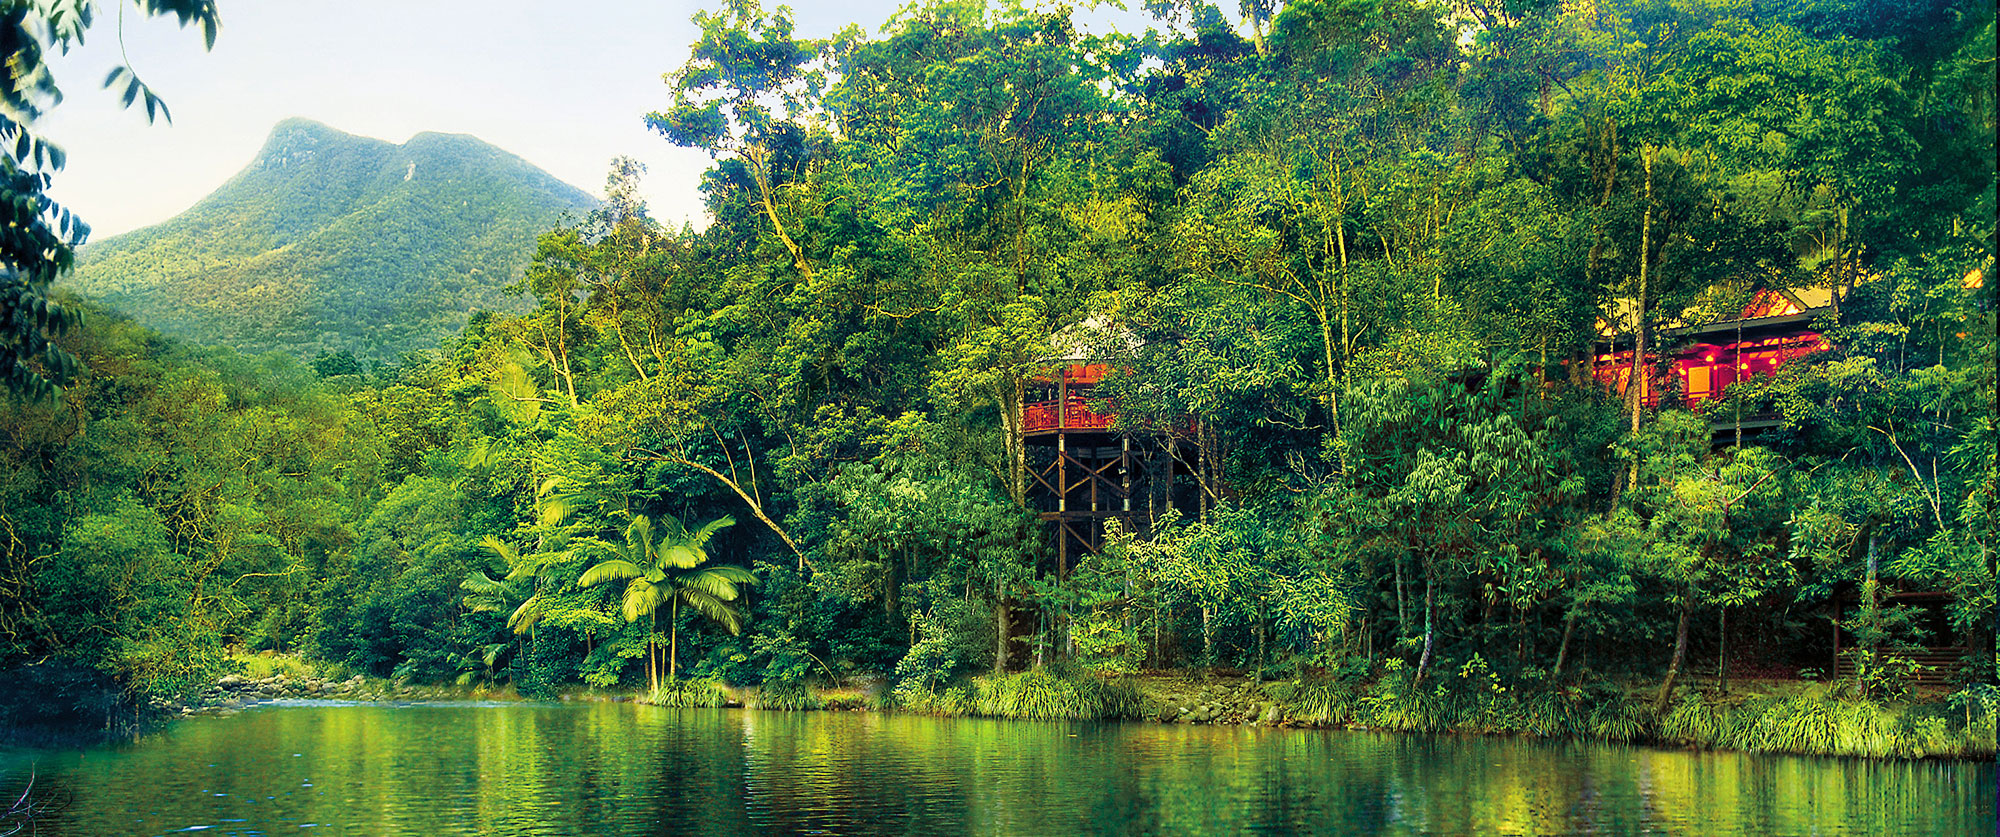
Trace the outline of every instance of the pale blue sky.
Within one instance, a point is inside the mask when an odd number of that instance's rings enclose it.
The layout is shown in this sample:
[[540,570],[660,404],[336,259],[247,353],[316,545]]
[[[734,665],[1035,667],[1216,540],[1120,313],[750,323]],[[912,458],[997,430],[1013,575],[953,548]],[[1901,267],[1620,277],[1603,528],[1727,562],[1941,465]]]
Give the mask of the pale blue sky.
[[[706,155],[676,148],[645,128],[641,117],[669,101],[661,75],[681,66],[696,32],[688,18],[709,3],[692,1],[578,0],[561,4],[515,0],[219,0],[222,30],[212,53],[202,51],[200,33],[128,12],[122,29],[124,54],[173,110],[174,124],[147,125],[142,109],[122,110],[115,95],[96,86],[121,59],[117,0],[107,0],[86,44],[53,62],[67,100],[37,127],[69,152],[68,168],[57,175],[53,195],[91,223],[95,240],[167,219],[208,193],[250,161],[275,123],[292,115],[310,118],[347,132],[399,142],[422,130],[472,134],[522,157],[591,194],[600,194],[610,158],[627,154],[647,164],[646,196],[656,218],[704,224],[696,186]],[[893,0],[860,0],[837,4],[793,3],[801,36],[819,36],[854,21],[873,31],[902,4]],[[1129,31],[1146,19],[1143,14],[1108,10],[1077,15],[1095,32],[1113,22]]]

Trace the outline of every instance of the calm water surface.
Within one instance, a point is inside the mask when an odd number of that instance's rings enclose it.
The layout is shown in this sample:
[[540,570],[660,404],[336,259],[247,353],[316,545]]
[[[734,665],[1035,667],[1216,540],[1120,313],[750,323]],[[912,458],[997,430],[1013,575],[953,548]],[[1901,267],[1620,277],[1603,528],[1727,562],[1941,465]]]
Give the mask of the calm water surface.
[[[265,707],[230,717],[186,719],[128,745],[79,751],[0,750],[0,785],[18,790],[29,774],[47,808],[23,835],[267,834],[425,835],[896,834],[1244,833],[1411,834],[1986,835],[1995,833],[1992,764],[1881,762],[1681,752],[1601,745],[1140,724],[1048,724],[843,713],[768,713],[733,710],[671,710],[625,704]],[[0,818],[0,834],[21,821]]]

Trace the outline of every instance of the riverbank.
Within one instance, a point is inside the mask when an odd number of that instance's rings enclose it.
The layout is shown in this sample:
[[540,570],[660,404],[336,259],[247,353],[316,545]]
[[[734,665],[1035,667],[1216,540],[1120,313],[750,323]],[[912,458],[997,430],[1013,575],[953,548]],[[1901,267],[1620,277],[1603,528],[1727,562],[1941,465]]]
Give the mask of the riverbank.
[[901,708],[934,714],[1017,719],[1115,719],[1184,724],[1245,725],[1588,740],[1732,751],[1878,758],[1991,760],[1995,754],[1995,699],[1992,692],[1919,695],[1905,701],[1879,702],[1842,696],[1835,684],[1790,680],[1740,681],[1729,691],[1683,687],[1663,712],[1655,709],[1651,684],[1600,684],[1521,691],[1477,672],[1438,676],[1419,686],[1404,672],[1391,672],[1372,679],[1259,681],[1244,677],[1159,671],[1116,680],[1027,672],[998,677],[977,677],[940,690],[896,694]]
[[[1976,699],[1971,692],[1921,694],[1904,701],[1876,702],[1839,695],[1833,684],[1794,680],[1740,680],[1729,690],[1683,687],[1663,713],[1655,710],[1649,685],[1608,683],[1534,691],[1510,689],[1492,678],[1442,676],[1418,687],[1401,671],[1367,680],[1306,679],[1263,681],[1238,675],[1195,672],[1151,672],[1117,679],[1046,669],[966,679],[935,689],[891,689],[874,679],[832,685],[734,686],[713,680],[686,679],[652,692],[580,690],[558,694],[560,700],[629,701],[671,707],[739,707],[779,711],[866,710],[1021,720],[1121,720],[1173,724],[1228,725],[1576,739],[1699,749],[1877,758],[1990,760],[1995,756],[1994,698]],[[227,675],[186,702],[153,701],[152,710],[167,717],[231,712],[266,701],[300,699],[394,702],[523,699],[510,686],[419,684],[324,669],[295,657],[245,660],[245,673]]]
[[1488,683],[1477,689],[1458,683],[1413,687],[1406,678],[1390,675],[1371,682],[1283,681],[1260,683],[1241,678],[1190,679],[1179,674],[1136,678],[1150,720],[1169,722],[1248,723],[1405,732],[1566,738],[1714,750],[1885,758],[1993,759],[1994,753],[1994,707],[1929,695],[1898,702],[1877,702],[1840,696],[1832,684],[1791,680],[1743,681],[1728,690],[1683,687],[1663,712],[1655,710],[1656,688],[1651,684],[1614,684],[1520,692]]

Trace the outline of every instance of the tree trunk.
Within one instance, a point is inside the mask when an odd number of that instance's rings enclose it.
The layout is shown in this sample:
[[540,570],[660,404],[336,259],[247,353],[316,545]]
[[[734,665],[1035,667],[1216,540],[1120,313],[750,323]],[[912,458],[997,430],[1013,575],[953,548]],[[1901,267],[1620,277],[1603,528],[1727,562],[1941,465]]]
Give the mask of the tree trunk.
[[789,235],[776,213],[772,186],[768,166],[770,151],[766,148],[753,146],[743,149],[740,155],[748,164],[748,168],[759,191],[760,203],[768,220],[772,223],[774,231],[793,259],[795,267],[808,282],[814,277],[814,273],[801,248]]
[[1261,600],[1257,619],[1256,629],[1258,646],[1258,661],[1259,671],[1256,679],[1261,681],[1263,676],[1262,672],[1268,664],[1267,655],[1267,636],[1266,619],[1263,604]]
[[1204,604],[1201,608],[1203,656],[1204,663],[1207,668],[1213,669],[1215,662],[1213,650],[1212,609]]
[[1727,628],[1726,605],[1719,608],[1717,677],[1719,690],[1726,695],[1728,686],[1727,673]]
[[1565,618],[1565,625],[1563,635],[1559,647],[1558,655],[1553,668],[1552,677],[1559,680],[1563,671],[1579,609],[1577,605],[1572,605]]
[[1403,555],[1399,553],[1393,560],[1397,623],[1396,627],[1398,634],[1407,637],[1409,623],[1406,615],[1405,590],[1405,583],[1403,563]]
[[1424,606],[1424,629],[1422,650],[1415,677],[1415,683],[1421,683],[1426,675],[1428,666],[1432,658],[1434,643],[1434,578],[1426,561],[1426,582]]
[[[1008,459],[1007,489],[1011,500],[1019,507],[1026,508],[1026,478],[1027,470],[1024,427],[1025,379],[1014,375],[1005,388],[996,388],[1003,425],[1003,433]],[[1058,411],[1067,410],[1066,400],[1058,405]]]
[[1045,606],[1036,606],[1036,642],[1033,665],[1036,670],[1044,667],[1046,663],[1045,655],[1050,641],[1050,627],[1051,619]]
[[[1627,386],[1630,411],[1630,432],[1636,434],[1640,428],[1645,399],[1650,385],[1650,367],[1647,361],[1649,269],[1651,258],[1651,234],[1653,215],[1653,179],[1654,163],[1657,158],[1657,149],[1648,144],[1642,152],[1645,176],[1644,190],[1646,203],[1643,215],[1639,259],[1638,290],[1635,302],[1635,345],[1630,368],[1631,377]],[[1628,483],[1637,484],[1639,462],[1635,457],[1629,471]]]
[[672,607],[672,613],[670,617],[670,641],[668,665],[669,671],[669,682],[677,682],[677,630],[678,596],[674,596]]
[[995,610],[997,643],[994,674],[1004,674],[1007,670],[1009,621],[1007,605],[1003,594],[1004,588],[996,582],[996,595]]
[[1688,639],[1691,604],[1684,603],[1678,620],[1675,644],[1668,671],[1656,700],[1656,710],[1664,711],[1667,705],[1684,659]]
[[1262,17],[1257,9],[1247,9],[1245,15],[1249,20],[1252,31],[1252,44],[1257,55],[1262,56],[1268,55],[1269,51],[1264,29]]
[[1157,669],[1164,666],[1161,649],[1163,614],[1161,608],[1155,606],[1152,612],[1152,651],[1151,658],[1152,666]]
[[1325,367],[1324,372],[1324,381],[1327,388],[1326,402],[1333,424],[1335,439],[1340,439],[1340,422],[1339,417],[1337,375],[1335,363],[1335,341],[1331,319],[1331,313],[1322,306],[1316,306],[1313,311],[1320,324]]

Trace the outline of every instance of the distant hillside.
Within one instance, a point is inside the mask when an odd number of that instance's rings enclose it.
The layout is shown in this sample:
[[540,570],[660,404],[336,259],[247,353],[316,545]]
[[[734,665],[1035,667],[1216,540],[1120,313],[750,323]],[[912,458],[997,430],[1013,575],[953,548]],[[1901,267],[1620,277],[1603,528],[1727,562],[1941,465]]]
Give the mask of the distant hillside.
[[361,358],[391,359],[405,351],[433,347],[477,309],[521,310],[527,302],[501,290],[519,278],[537,238],[564,210],[586,211],[596,201],[519,158],[468,135],[421,133],[402,145],[350,135],[309,120],[291,119],[276,126],[262,151],[244,170],[185,212],[168,221],[84,247],[67,286],[129,313],[143,324],[196,342],[228,344],[252,353],[276,348],[305,357],[346,348]]

